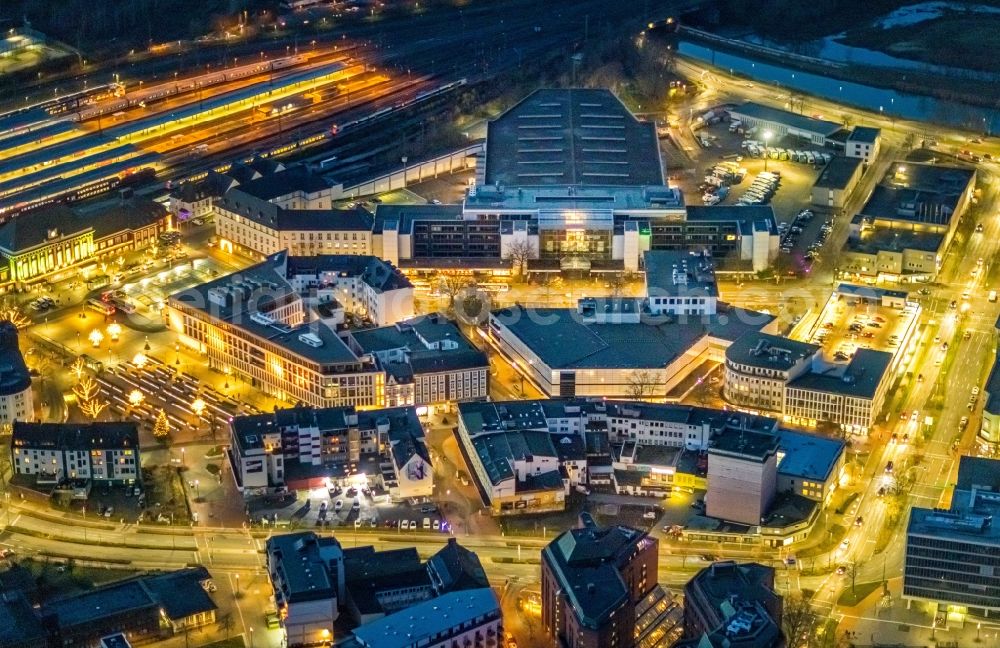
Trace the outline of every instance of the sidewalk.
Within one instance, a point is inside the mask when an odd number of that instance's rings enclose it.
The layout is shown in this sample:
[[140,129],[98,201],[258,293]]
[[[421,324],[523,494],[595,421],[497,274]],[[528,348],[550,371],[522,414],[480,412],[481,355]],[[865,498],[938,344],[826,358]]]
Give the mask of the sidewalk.
[[989,646],[1000,646],[1000,620],[992,619],[988,620],[970,616],[963,618],[939,613],[936,619],[932,612],[933,604],[919,601],[909,601],[901,597],[902,577],[888,580],[890,597],[882,599],[880,590],[876,590],[859,605],[851,608],[837,608],[843,617],[838,627],[839,634],[854,633],[852,640],[855,646],[879,645],[918,646],[936,645],[940,648],[951,646],[964,648],[978,645]]

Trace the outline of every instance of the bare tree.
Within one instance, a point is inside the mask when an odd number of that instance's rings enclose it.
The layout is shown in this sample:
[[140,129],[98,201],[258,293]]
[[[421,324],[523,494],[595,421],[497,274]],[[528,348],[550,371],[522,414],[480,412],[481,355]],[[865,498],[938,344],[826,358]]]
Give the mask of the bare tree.
[[109,403],[105,401],[96,398],[91,400],[80,402],[79,407],[82,413],[83,413],[92,420],[96,420],[104,409],[108,407]]
[[95,399],[100,394],[100,387],[91,377],[87,376],[79,380],[73,388],[73,392],[76,396],[79,402],[89,401]]
[[10,321],[19,330],[24,329],[31,324],[30,319],[25,315],[17,304],[8,302],[0,306],[0,321]]
[[817,622],[817,618],[808,601],[800,593],[783,597],[782,624],[788,646],[813,646],[815,637],[813,632]]
[[451,275],[445,275],[440,277],[438,287],[440,294],[447,296],[449,300],[449,308],[453,306],[456,298],[465,288],[474,285],[474,281],[469,276]]
[[527,267],[529,260],[535,257],[537,250],[530,240],[525,239],[515,241],[509,244],[504,259],[510,262],[514,274],[523,279],[527,273]]
[[632,373],[628,381],[627,392],[630,397],[637,400],[641,400],[655,395],[659,387],[663,385],[662,380],[652,372],[643,370],[639,370]]
[[77,357],[76,359],[70,367],[70,370],[74,375],[78,381],[81,380],[82,376],[86,369],[86,364],[82,357]]

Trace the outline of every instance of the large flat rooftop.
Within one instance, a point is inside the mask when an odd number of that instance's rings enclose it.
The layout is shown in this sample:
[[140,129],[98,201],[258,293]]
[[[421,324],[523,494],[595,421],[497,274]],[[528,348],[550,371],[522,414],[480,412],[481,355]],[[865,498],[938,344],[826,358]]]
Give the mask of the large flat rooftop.
[[644,252],[643,261],[648,297],[665,295],[691,297],[718,297],[718,289],[712,259],[694,253],[675,251],[656,250]]
[[610,91],[601,89],[541,89],[531,94],[488,125],[485,179],[488,185],[498,184],[509,186],[553,185],[602,185],[635,186],[664,184],[659,155],[659,147],[654,124],[639,122]]
[[827,479],[843,453],[846,444],[842,440],[796,431],[782,429],[779,433],[779,460],[778,471],[784,474],[795,476],[808,480],[823,481]]
[[864,218],[944,225],[948,224],[963,195],[974,183],[976,171],[965,168],[897,161],[892,164],[889,172],[880,184],[876,186],[860,213]]
[[629,323],[595,324],[584,323],[575,309],[561,308],[534,309],[530,315],[523,307],[514,306],[493,312],[493,317],[505,326],[551,368],[575,369],[590,368],[661,369],[684,353],[696,342],[706,335],[732,340],[748,332],[758,330],[772,319],[750,311],[730,312],[715,316],[690,316],[687,320],[662,323]]
[[926,231],[917,231],[883,227],[876,227],[864,230],[859,239],[849,239],[845,244],[845,251],[876,255],[879,251],[901,253],[906,250],[911,250],[935,253],[940,251],[945,240],[945,235]]

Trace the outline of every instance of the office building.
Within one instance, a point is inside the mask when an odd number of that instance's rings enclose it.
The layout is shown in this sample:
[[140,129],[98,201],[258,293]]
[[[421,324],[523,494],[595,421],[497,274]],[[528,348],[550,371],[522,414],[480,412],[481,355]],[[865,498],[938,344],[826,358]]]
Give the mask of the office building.
[[879,128],[858,126],[853,128],[846,142],[845,153],[847,157],[860,159],[866,167],[872,163],[876,158],[880,149],[881,133]]
[[843,250],[844,260],[841,269],[846,275],[889,280],[931,280],[940,268],[941,261],[974,194],[976,181],[975,169],[896,161],[880,184],[876,186],[866,203],[852,221],[848,239]]
[[749,333],[730,345],[725,352],[724,395],[727,401],[739,406],[780,413],[787,421],[814,426],[821,421],[828,421],[855,433],[868,433],[881,410],[892,372],[893,357],[890,353],[860,348],[848,362],[827,361],[819,346],[778,336],[760,333]]
[[739,564],[732,561],[714,563],[698,572],[684,587],[684,637],[674,648],[779,648],[786,645],[782,631],[783,600],[774,590],[774,568],[756,563]]
[[534,92],[488,125],[485,160],[477,169],[477,180],[461,205],[401,206],[382,204],[376,210],[372,244],[373,253],[401,267],[430,270],[454,266],[508,272],[515,260],[530,272],[638,271],[645,250],[707,251],[717,259],[756,270],[766,269],[778,253],[778,232],[770,206],[743,209],[686,207],[681,192],[665,183],[654,124],[637,120],[611,92],[594,89],[544,89]]
[[0,321],[0,429],[9,430],[14,421],[30,421],[34,416],[31,377],[18,344],[18,332],[15,325],[8,321]]
[[776,488],[779,493],[793,493],[824,504],[828,503],[833,493],[837,490],[845,476],[846,454],[846,443],[842,440],[780,428],[778,432],[777,475]]
[[554,644],[584,648],[627,648],[636,645],[636,625],[637,605],[658,587],[658,541],[642,531],[624,526],[598,527],[588,513],[582,513],[580,519],[580,527],[564,532],[542,550],[541,584],[542,630]]
[[[373,220],[371,214],[359,207],[344,209],[332,209],[328,199],[289,199],[301,185],[321,182],[310,177],[286,172],[270,178],[264,178],[231,188],[214,203],[215,225],[221,249],[258,259],[285,250],[296,256],[337,255],[370,255]],[[306,208],[305,205],[321,204],[327,207]],[[267,191],[261,191],[260,184],[267,182]],[[276,192],[281,192],[281,196],[273,197]],[[285,207],[286,203],[297,207]]]
[[814,118],[752,102],[748,102],[729,109],[730,118],[734,121],[739,121],[745,129],[755,129],[755,135],[759,139],[766,130],[772,134],[772,143],[783,137],[789,136],[805,140],[816,146],[843,146],[843,142],[834,136],[839,134],[843,129],[841,124]]
[[247,496],[270,492],[277,489],[304,490],[338,484],[360,487],[366,485],[387,492],[395,501],[429,496],[433,493],[432,469],[423,429],[413,407],[359,411],[352,407],[315,408],[297,407],[264,414],[235,417],[230,424],[232,444],[229,452],[238,488]]
[[709,445],[707,467],[709,490],[705,498],[706,514],[711,517],[753,526],[761,524],[777,492],[777,456],[779,445],[779,437],[773,433],[744,430],[730,430],[714,437]]
[[346,311],[379,325],[390,324],[413,316],[413,287],[395,268],[371,256],[288,257],[283,251],[254,266],[173,295],[168,300],[166,321],[182,343],[205,355],[210,368],[238,375],[253,386],[280,399],[320,407],[348,405],[381,406],[385,401],[385,374],[369,356],[354,353],[336,331]]
[[460,546],[454,538],[423,563],[414,548],[376,551],[370,546],[345,549],[335,537],[321,537],[311,531],[272,536],[267,542],[267,566],[287,646],[293,647],[328,643],[333,637],[334,625],[352,630],[344,645],[369,647],[452,646],[452,641],[484,643],[488,637],[500,637],[502,629],[499,604],[492,592],[481,564],[475,554]]
[[81,480],[93,483],[130,486],[141,481],[141,467],[137,424],[133,422],[57,423],[34,423],[17,421],[13,425],[11,444],[11,463],[15,479],[21,476],[33,484],[42,485],[55,485],[68,481]]
[[652,315],[673,315],[677,316],[696,315],[712,316],[717,314],[718,289],[711,257],[702,254],[662,251],[648,251],[643,256],[643,265],[648,309]]
[[860,180],[864,169],[863,161],[857,157],[847,157],[835,156],[822,170],[813,185],[811,195],[811,203],[815,206],[835,210],[842,209]]
[[1000,616],[1000,527],[994,524],[994,518],[1000,514],[1000,460],[963,456],[960,460],[958,475],[949,510],[912,507],[907,528],[903,586],[903,597],[927,603],[934,612],[963,613],[990,618]]
[[126,191],[120,200],[108,201],[85,207],[73,207],[60,203],[46,205],[31,212],[30,217],[10,219],[0,226],[0,257],[5,262],[0,280],[22,286],[46,279],[58,279],[70,272],[84,270],[96,262],[116,258],[125,252],[144,248],[154,244],[167,227],[167,210],[157,202],[129,196]]
[[437,313],[400,322],[393,325],[371,329],[354,330],[349,333],[349,346],[357,353],[371,356],[378,367],[385,371],[385,402],[387,406],[415,405],[428,408],[429,412],[446,403],[486,399],[489,393],[489,361],[485,353],[476,348],[455,323]]

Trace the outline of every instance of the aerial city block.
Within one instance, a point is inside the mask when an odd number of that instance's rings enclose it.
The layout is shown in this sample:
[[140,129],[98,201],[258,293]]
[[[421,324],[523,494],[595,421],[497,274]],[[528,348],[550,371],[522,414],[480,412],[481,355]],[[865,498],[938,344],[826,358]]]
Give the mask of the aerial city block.
[[1000,0],[765,0],[8,0],[0,4],[0,648],[1000,648],[1000,280]]

